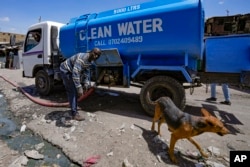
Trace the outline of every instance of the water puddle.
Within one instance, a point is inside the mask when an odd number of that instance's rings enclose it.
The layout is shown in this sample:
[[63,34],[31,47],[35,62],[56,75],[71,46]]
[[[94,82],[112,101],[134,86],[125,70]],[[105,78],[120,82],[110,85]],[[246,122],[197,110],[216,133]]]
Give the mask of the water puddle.
[[21,133],[20,131],[21,125],[19,121],[14,119],[13,115],[12,117],[10,110],[9,112],[7,108],[7,103],[3,95],[0,92],[0,139],[5,141],[11,149],[15,150],[21,153],[22,154],[27,150],[36,150],[36,146],[42,143],[43,146],[38,150],[40,154],[44,155],[44,159],[41,160],[29,159],[27,166],[27,167],[42,166],[50,166],[57,165],[61,167],[79,167],[79,165],[75,164],[68,159],[61,150],[49,143],[43,140],[43,138],[39,136],[34,134],[32,131],[26,130],[25,131]]

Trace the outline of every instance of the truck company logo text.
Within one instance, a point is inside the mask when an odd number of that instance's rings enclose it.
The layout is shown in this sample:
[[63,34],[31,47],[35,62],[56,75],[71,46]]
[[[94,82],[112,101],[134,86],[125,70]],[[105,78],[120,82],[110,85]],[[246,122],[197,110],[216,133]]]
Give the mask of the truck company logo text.
[[[106,25],[98,27],[93,27],[89,29],[89,33],[88,39],[95,40],[95,46],[109,45],[118,44],[143,42],[143,38],[142,34],[152,33],[161,32],[163,31],[162,24],[163,22],[161,18],[155,18],[151,19],[139,20],[127,22],[117,23],[117,30],[116,37],[117,35],[120,37],[116,38],[112,38],[113,36],[114,31],[112,30],[112,26],[114,25]],[[87,32],[83,30],[81,31],[80,32],[80,40],[82,41],[86,40],[85,32]]]
[[122,8],[116,9],[113,11],[115,15],[116,14],[117,14],[129,12],[133,11],[138,10],[140,9],[140,5],[133,5],[131,6],[130,6]]

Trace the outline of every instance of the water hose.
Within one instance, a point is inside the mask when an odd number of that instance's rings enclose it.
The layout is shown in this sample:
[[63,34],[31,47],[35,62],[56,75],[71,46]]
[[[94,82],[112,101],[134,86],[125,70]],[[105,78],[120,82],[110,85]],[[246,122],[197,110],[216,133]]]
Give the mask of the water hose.
[[[0,79],[1,78],[12,85],[13,86],[15,87],[23,93],[27,98],[36,103],[43,106],[52,107],[69,107],[69,102],[65,102],[59,103],[50,101],[37,98],[36,98],[32,96],[28,93],[25,90],[14,83],[10,81],[4,77],[0,75]],[[94,87],[92,87],[80,97],[78,98],[78,102],[79,102],[85,99],[91,94],[94,92]]]

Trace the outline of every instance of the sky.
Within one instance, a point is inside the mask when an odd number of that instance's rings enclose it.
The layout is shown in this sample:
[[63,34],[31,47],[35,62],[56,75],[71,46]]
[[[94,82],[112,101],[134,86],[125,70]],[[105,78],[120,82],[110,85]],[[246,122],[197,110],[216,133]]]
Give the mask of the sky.
[[[39,22],[39,18],[43,21],[54,21],[64,23],[66,24],[71,18],[90,13],[96,13],[104,11],[118,8],[131,5],[139,4],[145,2],[154,1],[152,0],[1,0],[0,5],[0,32],[8,32],[21,34],[25,34],[29,26],[38,22]],[[241,14],[245,14],[250,13],[250,0],[203,0],[203,5],[205,13],[205,18],[208,18],[216,16],[221,16]]]

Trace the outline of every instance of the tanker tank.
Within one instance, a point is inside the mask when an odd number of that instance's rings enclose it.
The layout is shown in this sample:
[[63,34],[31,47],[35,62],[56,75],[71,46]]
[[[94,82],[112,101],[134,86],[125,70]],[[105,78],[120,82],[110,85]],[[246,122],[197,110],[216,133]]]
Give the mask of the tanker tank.
[[107,11],[96,14],[83,15],[77,18],[72,18],[69,23],[61,28],[60,33],[60,46],[63,56],[67,58],[78,52],[85,52],[94,47],[98,47],[102,49],[115,48],[117,49],[124,63],[128,63],[134,67],[140,55],[141,59],[141,63],[145,65],[149,64],[158,65],[185,65],[183,59],[188,60],[188,65],[197,63],[197,59],[201,59],[202,54],[204,30],[204,13],[201,0],[176,0],[166,1],[156,0],[156,1],[129,6],[122,8]]

